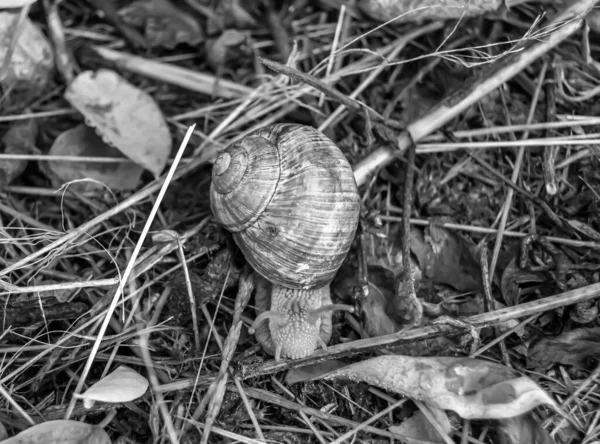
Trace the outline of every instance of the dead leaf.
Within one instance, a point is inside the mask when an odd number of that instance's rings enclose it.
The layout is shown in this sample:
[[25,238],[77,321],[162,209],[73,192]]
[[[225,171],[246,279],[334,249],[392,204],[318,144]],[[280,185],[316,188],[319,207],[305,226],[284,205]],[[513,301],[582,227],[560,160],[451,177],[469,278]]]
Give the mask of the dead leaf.
[[[432,425],[423,412],[419,410],[410,417],[406,419],[399,425],[390,427],[388,431],[419,440],[429,442],[436,444],[445,444],[444,440]],[[430,409],[434,415],[438,423],[443,429],[446,434],[450,434],[453,429],[446,414],[443,410],[435,409]]]
[[[51,45],[40,29],[27,17],[23,23],[8,69],[4,78],[0,79],[0,84],[6,87],[11,87],[17,90],[27,90],[31,94],[36,95],[45,88],[49,82],[54,68],[54,57]],[[0,60],[4,60],[12,41],[15,30],[14,28],[19,16],[19,12],[0,11]]]
[[500,419],[518,416],[542,404],[546,404],[560,411],[555,401],[530,379],[502,365],[476,359],[455,357],[416,357],[387,355],[368,359],[329,373],[317,379],[345,378],[353,381],[364,382],[419,400],[435,408],[453,411],[465,419]]
[[445,0],[441,2],[438,0],[359,0],[357,3],[358,7],[366,14],[372,18],[381,21],[388,21],[393,20],[395,24],[404,23],[418,23],[431,20],[442,20],[474,17],[497,10],[503,4],[502,0]]
[[513,306],[519,304],[520,300],[520,285],[530,283],[540,283],[548,280],[546,276],[541,272],[533,272],[525,269],[521,269],[518,265],[516,256],[509,263],[503,271],[501,279],[501,292],[505,302],[509,306]]
[[582,369],[589,369],[592,365],[596,365],[600,355],[600,327],[595,327],[591,328],[580,328],[552,337],[545,337],[538,339],[532,341],[529,346],[527,360],[527,368],[543,371],[555,364],[572,365]]
[[[73,185],[80,190],[102,189],[104,184],[114,190],[128,190],[136,188],[140,182],[143,171],[142,167],[132,162],[117,163],[83,162],[66,161],[56,160],[57,161],[40,162],[42,168],[52,180],[54,187],[59,188],[64,183],[88,178],[93,180],[80,182]],[[124,157],[120,151],[104,142],[94,129],[84,124],[81,124],[60,134],[55,140],[48,154],[55,155],[81,157]]]
[[112,444],[108,434],[101,427],[72,420],[54,420],[42,423],[25,430],[16,435],[1,442],[3,444]]
[[136,163],[149,170],[158,177],[166,165],[172,146],[172,142],[168,127],[160,109],[152,97],[143,91],[132,85],[112,70],[101,69],[96,72],[86,71],[79,74],[68,87],[64,97],[85,117],[87,125],[94,127],[105,142],[111,144]]
[[531,412],[512,418],[499,420],[496,428],[498,432],[498,444],[519,444],[523,443],[536,444],[555,444],[555,442],[549,434],[541,425],[539,420]]
[[97,401],[112,403],[130,402],[142,396],[148,388],[149,384],[147,379],[129,367],[121,365],[117,369],[94,384],[82,394],[76,396],[84,401],[84,406],[89,409]]
[[473,245],[469,244],[463,237],[452,231],[442,227],[440,223],[443,219],[433,220],[424,235],[419,229],[411,229],[411,251],[417,256],[419,264],[424,274],[435,283],[449,285],[457,290],[465,292],[472,291],[477,291],[481,289],[481,271],[479,263],[474,257],[471,249]]
[[120,9],[119,13],[125,22],[133,26],[144,27],[146,40],[151,47],[164,47],[170,50],[182,42],[194,46],[201,42],[204,37],[201,27],[191,14],[180,9],[168,0],[138,0]]
[[[24,155],[36,153],[35,142],[38,132],[38,128],[34,119],[28,119],[14,122],[2,138],[2,144],[4,148],[4,154],[15,154]],[[17,160],[5,160],[0,163],[0,190],[2,190],[15,179],[21,175],[27,166],[28,162],[25,158]]]

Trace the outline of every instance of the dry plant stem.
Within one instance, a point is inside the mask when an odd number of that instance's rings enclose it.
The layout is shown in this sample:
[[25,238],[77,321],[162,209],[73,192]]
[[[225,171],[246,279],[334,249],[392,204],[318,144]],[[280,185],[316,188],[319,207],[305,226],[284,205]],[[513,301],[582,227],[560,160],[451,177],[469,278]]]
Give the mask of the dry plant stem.
[[164,423],[168,437],[172,444],[178,444],[177,433],[174,427],[172,419],[162,393],[158,388],[160,384],[154,366],[150,352],[149,335],[148,330],[141,329],[139,332],[140,351],[142,355],[148,375],[149,382],[153,390],[156,402]]
[[[98,225],[145,199],[149,197],[161,188],[164,182],[165,178],[159,178],[148,185],[144,188],[107,211],[97,216],[91,220],[74,229],[69,231],[60,238],[35,251],[31,254],[5,268],[0,271],[0,277],[4,276],[21,268],[32,262],[36,259],[44,255],[57,249],[66,243],[73,242],[81,236],[84,236]],[[206,162],[200,159],[196,159],[176,172],[172,178],[176,181]],[[170,251],[177,247],[175,244]],[[156,260],[162,260],[162,257]]]
[[262,430],[247,396],[240,380],[238,376],[234,376],[233,379],[235,385],[238,393],[245,407],[251,421],[255,429],[256,434],[258,439],[264,442],[265,440]]
[[[558,191],[558,187],[556,177],[555,161],[558,148],[553,146],[547,146],[543,151],[543,170],[546,187],[546,193],[550,196],[554,196]],[[545,87],[546,119],[547,122],[554,122],[556,119],[556,81],[552,65],[548,73]],[[547,128],[545,132],[546,137],[551,137],[551,133]]]
[[[466,153],[489,173],[500,180],[509,187],[509,191],[508,195],[512,196],[515,191],[531,201],[542,209],[552,221],[562,228],[568,228],[563,222],[561,218],[557,215],[554,212],[547,203],[537,196],[517,185],[515,180],[509,180],[497,171],[487,162],[475,154],[467,150]],[[498,234],[502,231],[499,227]],[[515,167],[514,172],[518,171]],[[519,150],[519,154],[523,151]],[[517,160],[522,157],[521,155]]]
[[0,384],[0,396],[2,396],[8,404],[12,406],[16,412],[17,412],[31,425],[35,425],[36,423],[29,415],[13,398],[10,393],[6,391],[3,384]]
[[[498,235],[496,236],[490,269],[490,286],[493,279],[496,266],[503,240],[503,235],[511,210],[514,193],[514,188],[510,187],[507,192],[506,198],[502,208],[502,212],[498,229]],[[534,118],[536,109],[547,68],[547,63],[544,63],[542,67],[531,103],[527,120],[528,124],[532,122]],[[525,148],[521,146],[518,150],[511,179],[511,184],[516,184],[521,172],[525,152]],[[550,210],[551,214],[554,215],[553,221],[560,227],[564,226],[561,220]],[[529,133],[527,130],[522,136],[523,141],[528,138]],[[549,208],[546,204],[544,208]]]
[[190,306],[194,336],[195,347],[197,356],[200,356],[201,352],[200,336],[197,313],[197,307],[196,300],[192,286],[185,257],[185,253],[183,249],[183,245],[178,237],[174,242],[177,242],[178,254],[181,262],[185,280]]
[[[545,239],[550,242],[580,248],[588,248],[596,250],[600,250],[600,243],[591,241],[582,241],[550,236],[544,236]],[[445,228],[483,234],[496,234],[498,231],[492,228],[480,227],[449,223],[443,223],[439,225]],[[529,236],[529,233],[522,233],[514,231],[505,231],[504,234],[506,236],[522,238]],[[426,226],[430,224],[430,221],[421,219],[411,219],[410,222],[415,225],[422,226]],[[382,221],[401,222],[403,218],[392,216],[379,216]],[[401,210],[391,204],[388,208],[392,211],[401,213]]]
[[[496,306],[495,301],[492,295],[491,286],[491,282],[493,282],[493,277],[490,275],[488,263],[488,252],[487,243],[484,242],[481,247],[480,256],[480,263],[482,270],[482,277],[483,289],[487,311],[492,311],[496,310]],[[499,344],[502,357],[505,365],[512,368],[505,342],[500,339]],[[495,338],[497,339],[500,335],[500,334],[497,324],[493,328]]]
[[32,5],[32,3],[22,7],[19,15],[12,25],[12,36],[4,54],[4,58],[0,67],[0,81],[4,80],[7,75],[11,60],[18,41],[23,31],[25,22],[28,18],[28,15]]
[[[279,395],[265,390],[253,388],[246,388],[246,394],[251,397],[289,410],[299,412],[300,410],[304,411],[307,415],[315,417],[335,426],[343,426],[357,429],[362,427],[363,431],[384,437],[396,439],[402,442],[407,437],[395,433],[389,432],[370,426],[364,426],[360,423],[340,417],[335,415],[329,414],[317,409],[302,406],[295,402],[286,399]],[[228,386],[228,390],[233,391],[236,389]],[[415,444],[419,444],[417,441]]]
[[369,176],[374,172],[390,163],[395,157],[405,151],[411,141],[418,142],[432,132],[440,128],[472,105],[520,72],[531,65],[535,60],[552,49],[573,33],[578,30],[586,14],[596,2],[596,0],[574,0],[545,27],[557,29],[545,36],[543,40],[537,40],[531,43],[521,51],[512,53],[496,61],[485,71],[469,84],[458,89],[442,100],[426,114],[408,125],[407,130],[398,136],[396,149],[388,148],[380,148],[372,153],[356,165],[354,169],[357,184],[360,186],[366,183]]
[[[244,274],[240,277],[238,293],[236,299],[235,305],[234,318],[223,348],[221,364],[218,376],[209,389],[207,393],[212,393],[212,397],[209,403],[205,423],[204,433],[202,437],[201,443],[206,444],[213,424],[220,411],[227,382],[229,365],[234,355],[243,323],[240,321],[241,315],[249,300],[254,287],[254,280],[250,274],[249,269],[245,269]],[[194,414],[194,420],[198,420],[197,414],[202,412],[198,409]]]
[[[600,376],[600,363],[589,376],[562,402],[560,407],[565,411],[567,411],[566,409],[567,405],[574,401],[577,397],[593,383],[598,385],[598,379]],[[564,425],[566,421],[566,418],[561,418],[560,422],[555,426],[553,431],[550,432],[551,436],[555,435]]]
[[[407,398],[403,398],[393,403],[381,411],[374,415],[373,415],[367,420],[339,437],[335,440],[329,443],[332,444],[341,444],[346,441],[350,439],[360,431],[370,424],[376,421],[387,414],[407,402]],[[353,438],[356,439],[356,437]]]
[[[410,216],[412,212],[413,190],[415,163],[415,147],[413,143],[408,149],[405,176],[403,200],[403,218],[402,245],[404,280],[404,287],[406,291],[406,296],[409,300],[411,308],[411,326],[418,325],[422,322],[423,308],[417,297],[415,289],[411,266],[410,231]],[[395,296],[398,297],[398,292]]]
[[[265,374],[270,374],[289,369],[301,367],[312,364],[359,353],[365,351],[411,343],[444,335],[455,335],[465,330],[448,325],[438,325],[418,328],[378,337],[353,341],[348,343],[331,346],[326,350],[318,350],[309,357],[296,360],[277,361],[272,360],[261,364],[244,366],[239,371],[240,378],[245,379]],[[460,319],[466,323],[478,329],[510,320],[529,316],[595,298],[600,297],[600,283],[599,283],[522,304]]]
[[455,444],[454,442],[443,429],[437,420],[435,416],[427,404],[423,402],[418,400],[414,400],[415,405],[416,405],[430,423],[437,432],[442,439],[446,444]]
[[511,334],[517,331],[537,318],[540,314],[535,314],[522,321],[515,326],[501,334],[484,346],[469,355],[470,358],[474,358],[482,354],[492,347],[497,343],[501,342]]
[[300,417],[309,428],[313,434],[318,440],[321,444],[327,444],[327,442],[321,434],[316,428],[313,423],[303,410],[301,410],[297,413],[301,416]]
[[316,89],[332,99],[342,104],[346,107],[357,113],[365,115],[367,119],[371,119],[372,121],[384,123],[395,128],[399,128],[399,124],[390,120],[386,120],[378,113],[371,108],[363,104],[353,100],[338,91],[333,87],[310,75],[299,71],[293,68],[261,57],[257,57],[259,61],[272,70],[280,74],[284,74],[294,80],[302,82]]
[[43,2],[46,12],[48,25],[54,45],[55,58],[57,67],[65,80],[65,84],[69,85],[75,77],[75,70],[74,63],[67,48],[63,27],[58,12],[58,4],[61,3],[57,0],[44,0]]
[[[418,27],[414,30],[410,31],[397,42],[386,58],[390,60],[394,60],[406,46],[408,43],[421,36],[442,28],[443,22],[434,22],[421,27]],[[348,97],[348,99],[354,100],[387,68],[387,64],[382,64],[370,72],[366,78]],[[319,130],[323,131],[339,120],[346,108],[345,104],[342,103],[319,126]]]
[[150,60],[104,47],[93,46],[93,48],[100,56],[109,61],[115,63],[117,67],[160,81],[162,81],[185,88],[189,90],[226,99],[235,99],[244,97],[252,93],[253,89],[243,85],[207,74],[193,71],[166,63],[158,62]]
[[243,323],[239,321],[236,325],[232,326],[226,339],[222,355],[222,358],[218,376],[212,384],[213,390],[209,389],[208,393],[213,393],[209,403],[205,420],[204,432],[201,439],[201,444],[207,444],[210,434],[212,425],[213,425],[220,410],[225,392],[228,379],[228,368],[235,351]]
[[[93,346],[90,354],[74,392],[73,395],[80,394],[86,378],[90,370],[112,316],[135,265],[135,262],[141,250],[144,241],[150,229],[152,223],[168,187],[173,178],[179,162],[193,132],[195,125],[192,125],[187,132],[177,153],[175,160],[170,169],[161,188],[144,227],[123,275],[120,283],[108,308],[96,339]],[[65,419],[69,419],[77,398],[73,396],[68,408]]]

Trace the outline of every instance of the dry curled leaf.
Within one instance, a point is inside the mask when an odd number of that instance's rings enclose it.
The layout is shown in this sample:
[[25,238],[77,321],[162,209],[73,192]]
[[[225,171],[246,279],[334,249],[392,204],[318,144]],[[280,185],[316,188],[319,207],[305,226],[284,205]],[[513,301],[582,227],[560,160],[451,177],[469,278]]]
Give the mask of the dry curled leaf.
[[[41,163],[43,169],[52,180],[54,186],[58,188],[64,183],[84,179],[91,179],[93,180],[79,182],[73,186],[82,191],[84,190],[103,189],[103,184],[114,190],[127,190],[136,188],[140,181],[143,171],[142,167],[132,162],[114,163],[64,161],[60,159]],[[124,158],[123,154],[115,148],[107,144],[97,135],[95,130],[84,124],[80,125],[66,131],[59,135],[55,140],[50,150],[49,155],[81,157],[111,157]]]
[[438,0],[358,0],[357,5],[364,13],[374,19],[382,21],[387,21],[394,20],[394,23],[402,23],[421,22],[431,20],[442,20],[464,18],[479,16],[496,10],[503,4],[503,0],[446,0],[442,1]]
[[438,409],[453,411],[465,419],[500,419],[518,416],[542,404],[546,404],[560,411],[558,406],[553,399],[528,377],[521,376],[513,370],[502,365],[471,358],[439,357],[379,356],[359,362],[329,373],[317,379],[343,378],[371,384],[421,401]]
[[54,420],[38,424],[21,432],[15,436],[0,442],[3,444],[110,444],[111,441],[108,435],[101,427],[72,420]]
[[198,22],[188,13],[180,9],[168,0],[138,0],[120,9],[119,13],[125,22],[134,26],[144,27],[146,40],[151,47],[164,47],[172,50],[178,43],[186,43],[190,45],[197,45],[204,37],[202,30]]
[[68,87],[65,97],[85,118],[87,124],[95,128],[104,141],[115,147],[136,163],[149,170],[158,177],[166,165],[172,144],[170,133],[163,115],[153,98],[145,92],[132,85],[114,71],[101,69],[96,72],[86,71],[79,74]]
[[[27,18],[24,21],[6,72],[4,78],[0,78],[0,86],[9,87],[19,90],[27,90],[32,94],[37,94],[46,87],[51,77],[54,66],[54,55],[50,44],[48,40],[36,24]],[[19,12],[0,11],[0,60],[4,60],[11,45],[17,22],[19,16]]]
[[419,264],[424,274],[435,283],[449,285],[457,290],[465,292],[481,290],[481,271],[480,266],[473,253],[473,245],[469,244],[465,238],[452,231],[441,226],[442,219],[432,221],[432,222],[424,234],[418,229],[411,229],[410,249],[417,256]]
[[521,291],[520,289],[522,284],[546,282],[547,278],[542,272],[525,270],[519,267],[517,263],[517,259],[515,256],[509,263],[502,272],[501,283],[501,292],[505,302],[509,306],[513,306],[519,304]]
[[112,403],[119,403],[132,401],[142,396],[148,388],[149,384],[147,379],[127,366],[121,365],[114,371],[94,384],[82,394],[76,397],[83,399],[85,408],[91,408],[96,401]]

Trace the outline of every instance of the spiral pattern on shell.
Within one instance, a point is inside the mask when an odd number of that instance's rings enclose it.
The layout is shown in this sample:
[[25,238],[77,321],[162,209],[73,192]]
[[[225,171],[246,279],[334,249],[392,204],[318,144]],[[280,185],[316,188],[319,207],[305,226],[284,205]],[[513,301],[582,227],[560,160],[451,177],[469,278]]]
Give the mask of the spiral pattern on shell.
[[235,241],[254,270],[271,282],[289,288],[312,288],[326,285],[332,280],[350,248],[356,231],[360,210],[360,200],[351,167],[341,151],[331,140],[314,128],[292,124],[277,124],[257,130],[227,148],[217,159],[213,168],[211,191],[211,207],[216,220],[232,233]]

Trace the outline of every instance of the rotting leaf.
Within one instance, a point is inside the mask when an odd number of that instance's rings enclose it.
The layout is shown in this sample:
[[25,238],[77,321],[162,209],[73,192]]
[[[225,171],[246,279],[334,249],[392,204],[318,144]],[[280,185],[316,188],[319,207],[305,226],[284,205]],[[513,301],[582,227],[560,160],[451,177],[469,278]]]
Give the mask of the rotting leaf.
[[[27,119],[25,120],[13,122],[11,126],[2,138],[2,142],[4,154],[15,154],[24,155],[36,153],[38,151],[35,147],[35,142],[38,132],[38,127],[34,119]],[[21,175],[26,168],[28,163],[27,159],[18,159],[14,160],[5,160],[0,163],[0,190],[2,190],[15,179]]]
[[591,364],[597,364],[597,361],[600,356],[600,327],[594,327],[592,328],[581,328],[563,333],[557,336],[540,338],[532,341],[529,346],[527,360],[527,368],[543,371],[555,364],[572,365],[582,369],[589,369]]
[[147,379],[129,367],[121,365],[113,372],[98,381],[82,394],[76,396],[84,400],[84,407],[90,409],[96,401],[112,403],[119,403],[132,401],[142,396],[148,388],[149,384]]
[[555,444],[555,442],[546,430],[541,426],[540,421],[536,418],[532,412],[531,412],[512,418],[498,420],[496,429],[498,434],[498,444],[519,444],[523,443],[540,444]]
[[1,441],[2,444],[112,444],[108,434],[101,427],[72,420],[52,420],[31,427],[8,439]]
[[531,271],[520,268],[517,264],[517,259],[515,256],[509,263],[503,271],[501,279],[501,292],[505,302],[509,306],[517,305],[520,301],[520,284],[533,283],[539,283],[547,281],[547,277],[541,272]]
[[171,136],[162,112],[152,97],[140,89],[132,85],[114,71],[101,69],[96,72],[84,71],[75,78],[65,93],[65,97],[77,110],[83,114],[88,125],[94,127],[103,140],[115,147],[136,163],[152,172],[154,176],[158,177],[166,165],[172,146]]
[[[435,444],[445,444],[444,440],[433,426],[429,420],[422,411],[417,411],[410,417],[401,422],[399,425],[390,427],[389,431],[418,440],[428,442]],[[429,407],[435,418],[446,434],[451,434],[452,427],[446,413],[442,410]]]
[[[103,189],[102,183],[114,190],[128,190],[136,188],[140,182],[143,171],[142,167],[132,162],[115,163],[89,162],[80,162],[55,160],[41,163],[42,168],[51,179],[54,187],[60,187],[63,183],[83,179],[93,179],[89,181],[83,181],[72,185],[81,190]],[[124,157],[120,151],[104,142],[94,129],[84,124],[81,124],[64,132],[56,138],[50,150],[49,155],[71,156],[78,157]]]
[[125,22],[133,26],[144,27],[146,40],[151,47],[163,47],[170,49],[181,43],[186,43],[193,46],[201,42],[204,37],[201,27],[192,15],[180,9],[168,0],[138,0],[120,9],[119,13]]
[[411,229],[411,251],[417,256],[419,264],[425,275],[435,283],[448,285],[462,292],[481,290],[481,271],[478,261],[473,257],[472,246],[464,238],[451,230],[447,230],[441,226],[442,219],[437,219],[432,221],[424,235],[418,228]]
[[465,419],[498,419],[516,417],[540,405],[547,404],[560,413],[559,405],[532,380],[505,366],[476,359],[456,357],[426,357],[392,356],[387,355],[368,359],[329,373],[317,379],[345,378],[353,381],[364,382],[410,397],[442,410],[452,410]]
[[[27,17],[23,23],[22,28],[9,64],[5,77],[0,79],[0,86],[13,88],[17,90],[26,90],[32,96],[38,95],[49,83],[54,67],[54,54],[48,40],[39,28]],[[19,17],[19,12],[0,11],[0,60],[4,60],[12,41],[15,30],[14,27]]]

